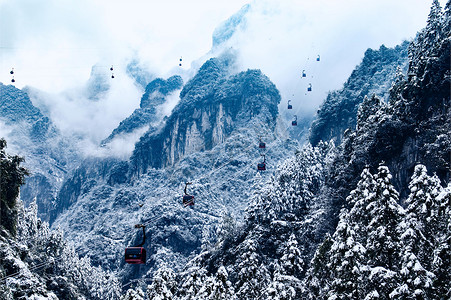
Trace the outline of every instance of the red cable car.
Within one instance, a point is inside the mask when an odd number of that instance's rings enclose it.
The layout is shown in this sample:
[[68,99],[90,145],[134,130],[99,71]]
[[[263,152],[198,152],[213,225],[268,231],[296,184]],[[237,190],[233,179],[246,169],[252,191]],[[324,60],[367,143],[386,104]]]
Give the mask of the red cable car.
[[264,161],[262,163],[258,163],[257,166],[257,170],[260,171],[265,171],[266,169],[265,159],[265,155],[261,155],[264,157]]
[[145,248],[141,247],[127,247],[125,250],[125,262],[129,264],[145,264],[146,262],[146,252]]
[[125,250],[125,262],[131,264],[145,264],[146,262],[146,252],[145,248],[141,247],[144,245],[146,239],[145,230],[145,225],[141,224],[137,224],[136,223],[135,228],[142,228],[143,230],[143,241],[139,245],[131,247],[127,247]]

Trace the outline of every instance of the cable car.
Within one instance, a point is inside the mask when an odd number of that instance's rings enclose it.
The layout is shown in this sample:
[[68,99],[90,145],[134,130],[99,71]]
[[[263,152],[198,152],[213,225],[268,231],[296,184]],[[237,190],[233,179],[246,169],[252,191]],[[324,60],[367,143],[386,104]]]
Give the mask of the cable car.
[[308,92],[311,92],[312,90],[312,85],[310,82],[309,85],[307,89]]
[[265,155],[262,155],[264,158],[263,162],[257,164],[257,170],[260,171],[264,171],[266,170]]
[[320,55],[318,55],[316,59],[316,61],[318,61],[319,63],[320,59]]
[[187,186],[192,183],[190,182],[186,182],[185,185],[183,199],[182,197],[183,204],[185,207],[188,206],[194,206],[194,196],[188,194],[187,191]]
[[14,76],[11,80],[12,83],[16,82],[15,81]]
[[288,100],[288,109],[292,109],[292,105],[290,104],[291,100]]
[[294,117],[295,118],[292,122],[292,126],[297,126],[297,117],[295,114]]
[[113,66],[111,66],[110,69],[110,71],[113,71]]
[[14,74],[14,68],[12,68],[10,72],[11,75]]
[[261,139],[261,137],[259,137],[259,148],[261,149],[265,149],[266,147],[265,141],[264,143]]
[[302,77],[306,77],[306,74],[304,69],[302,72]]
[[112,80],[113,79],[115,78],[113,73],[111,76]]
[[145,248],[141,247],[144,245],[146,239],[145,230],[145,225],[141,224],[137,224],[136,223],[135,228],[142,228],[143,230],[143,241],[139,245],[131,247],[127,247],[125,250],[124,256],[125,258],[125,262],[129,264],[145,264],[146,262],[146,252]]
[[263,156],[264,159],[263,162],[257,164],[257,167],[258,171],[265,171],[266,169],[266,161],[265,156],[264,154],[260,155]]

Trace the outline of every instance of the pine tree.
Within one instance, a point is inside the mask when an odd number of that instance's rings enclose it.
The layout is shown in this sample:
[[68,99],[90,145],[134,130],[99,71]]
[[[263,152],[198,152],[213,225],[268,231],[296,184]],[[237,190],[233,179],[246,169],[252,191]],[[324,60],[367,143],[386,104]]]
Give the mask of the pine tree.
[[406,222],[408,227],[415,231],[416,239],[411,242],[412,251],[417,254],[418,258],[424,267],[430,269],[431,264],[430,255],[436,247],[435,243],[437,232],[439,232],[439,215],[440,203],[436,200],[442,189],[441,184],[437,176],[432,177],[427,175],[427,168],[423,165],[417,165],[414,170],[409,187],[411,193],[406,201],[408,205],[407,211]]
[[182,284],[181,293],[182,294],[181,299],[184,300],[192,300],[199,299],[199,293],[202,289],[206,282],[207,275],[207,271],[203,268],[199,266],[195,266],[190,268],[187,272],[186,279]]
[[300,286],[300,280],[293,276],[284,274],[282,269],[276,262],[275,269],[273,279],[268,286],[265,291],[263,299],[284,300],[289,300],[296,299],[296,294],[297,296],[296,290],[298,290]]
[[228,274],[224,266],[221,266],[217,271],[215,276],[209,278],[204,286],[199,293],[200,297],[195,299],[215,300],[232,300],[236,299],[233,288],[230,281],[228,279]]
[[382,107],[382,103],[380,99],[374,94],[369,98],[365,96],[363,101],[359,106],[357,113],[357,121],[356,130],[360,131],[366,127],[367,127],[366,123],[371,123],[372,121],[370,118],[372,115],[374,119],[374,117],[381,108]]
[[336,297],[344,299],[359,299],[363,298],[362,290],[365,291],[364,279],[368,274],[368,266],[366,266],[366,256],[365,258],[366,249],[357,241],[358,237],[353,229],[354,225],[350,223],[348,212],[344,209],[340,215],[340,219],[335,232],[332,237],[333,243],[330,250],[328,267],[330,271],[330,287],[327,294],[330,299]]
[[236,294],[239,299],[256,299],[261,296],[269,281],[268,271],[264,265],[259,262],[258,254],[256,252],[256,242],[253,240],[245,240],[244,245],[243,253],[240,258],[238,265],[239,274],[238,275],[237,290]]
[[325,298],[329,290],[330,284],[330,271],[328,267],[329,258],[329,254],[331,249],[332,243],[332,237],[327,233],[323,242],[317,249],[310,265],[310,267],[307,273],[304,285],[305,289],[302,293],[309,299],[318,299]]
[[145,300],[144,296],[144,292],[138,287],[136,290],[132,289],[128,289],[125,295],[124,295],[119,299],[122,300]]
[[402,220],[404,216],[404,211],[398,203],[398,193],[391,183],[391,174],[386,166],[379,166],[376,177],[376,187],[374,200],[368,206],[369,213],[368,218],[371,220],[367,226],[368,238],[364,246],[367,250],[368,264],[370,268],[370,274],[366,283],[369,292],[366,296],[370,299],[376,295],[383,298],[389,298],[389,294],[397,287],[396,276],[400,260],[399,254],[400,250],[399,229],[398,225]]
[[433,286],[437,297],[451,299],[451,183],[449,183],[447,187],[441,191],[436,200],[440,203],[439,218],[439,229],[436,236],[436,247],[433,253],[433,258],[432,271],[436,276]]
[[285,275],[294,276],[299,276],[303,269],[303,262],[301,256],[301,252],[298,247],[298,243],[294,234],[291,234],[287,242],[286,243],[283,255],[280,260],[280,264],[281,274]]
[[176,286],[175,275],[173,271],[169,268],[164,265],[158,269],[154,274],[152,284],[148,286],[147,291],[147,295],[148,299],[163,300],[169,300],[173,299],[173,295],[175,291]]

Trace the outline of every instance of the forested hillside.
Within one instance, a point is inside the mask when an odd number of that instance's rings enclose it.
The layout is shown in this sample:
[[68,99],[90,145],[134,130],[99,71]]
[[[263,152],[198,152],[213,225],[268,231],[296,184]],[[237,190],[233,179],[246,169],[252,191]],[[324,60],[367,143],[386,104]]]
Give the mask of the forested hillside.
[[451,296],[450,277],[451,215],[450,159],[450,67],[449,63],[450,43],[450,1],[443,13],[438,2],[434,0],[426,26],[408,46],[409,66],[406,75],[399,67],[392,87],[384,93],[390,95],[387,103],[374,94],[365,96],[356,113],[356,127],[345,131],[342,144],[336,146],[321,142],[314,148],[306,146],[292,159],[281,165],[269,180],[255,183],[255,195],[248,209],[246,223],[240,227],[229,218],[224,219],[217,244],[190,262],[183,271],[175,274],[162,267],[155,275],[153,284],[149,286],[147,292],[150,297],[167,295],[179,299],[335,299],[339,298],[378,299],[400,298],[445,299]]

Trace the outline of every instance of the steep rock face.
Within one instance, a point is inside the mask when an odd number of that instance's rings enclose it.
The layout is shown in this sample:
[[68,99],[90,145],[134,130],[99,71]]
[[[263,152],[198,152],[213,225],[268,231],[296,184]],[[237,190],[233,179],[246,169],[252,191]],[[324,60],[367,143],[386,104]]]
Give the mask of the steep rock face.
[[368,49],[365,53],[363,60],[356,68],[346,82],[341,90],[335,91],[328,94],[327,98],[318,110],[316,119],[311,126],[309,139],[312,145],[316,145],[320,140],[327,141],[332,139],[338,144],[342,141],[344,133],[346,129],[355,127],[358,106],[363,100],[365,96],[375,94],[385,101],[388,101],[389,90],[395,78],[398,66],[401,71],[406,71],[408,64],[407,54],[408,42],[405,42],[393,48],[388,48],[383,45],[377,50]]
[[278,110],[277,106],[280,101],[280,96],[276,88],[265,75],[258,70],[250,70],[228,77],[228,71],[234,59],[229,56],[211,59],[202,66],[196,76],[189,82],[185,86],[180,94],[181,99],[179,104],[175,107],[171,116],[167,119],[164,127],[159,132],[149,132],[144,135],[137,144],[131,159],[134,174],[144,174],[150,167],[159,168],[171,165],[190,153],[212,149],[216,145],[223,142],[233,130],[245,126],[255,115],[262,115],[274,129]]
[[76,155],[75,150],[71,145],[70,141],[64,138],[53,124],[48,117],[44,116],[38,108],[33,105],[27,92],[18,89],[10,85],[7,86],[0,83],[0,126],[5,126],[7,132],[10,131],[7,138],[9,144],[12,149],[17,149],[18,153],[26,158],[25,165],[30,171],[31,175],[26,179],[26,183],[21,190],[21,198],[27,205],[36,197],[38,205],[38,215],[44,220],[48,220],[48,212],[53,206],[57,192],[67,171],[76,160]]
[[157,107],[165,103],[167,96],[177,90],[182,89],[183,81],[180,76],[172,76],[166,80],[158,78],[149,83],[146,87],[145,92],[141,98],[140,107],[133,112],[131,116],[122,121],[116,129],[114,129],[110,136],[104,140],[100,144],[105,145],[119,135],[131,133],[143,127],[153,125],[161,120],[162,116],[157,114]]

